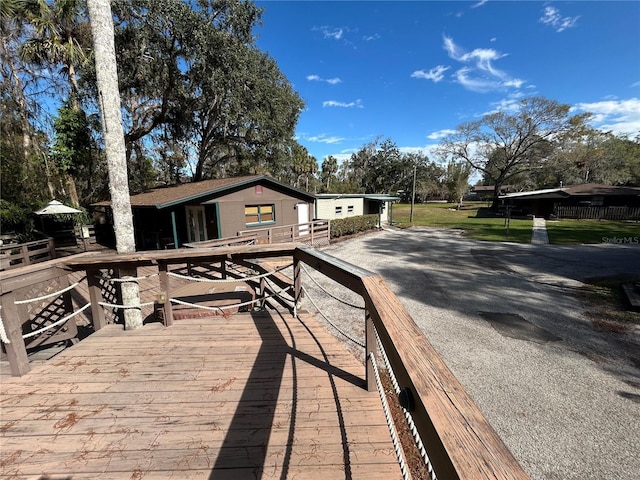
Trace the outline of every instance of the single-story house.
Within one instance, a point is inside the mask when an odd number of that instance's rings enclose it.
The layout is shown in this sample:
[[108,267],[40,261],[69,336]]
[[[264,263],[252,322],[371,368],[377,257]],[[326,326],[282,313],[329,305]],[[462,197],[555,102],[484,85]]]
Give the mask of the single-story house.
[[[526,214],[532,214],[538,217],[558,216],[563,217],[588,218],[578,212],[583,210],[594,218],[606,218],[606,210],[619,210],[623,208],[635,209],[640,206],[640,188],[594,184],[577,185],[506,194],[499,197],[504,206],[510,206],[517,209]],[[587,208],[592,209],[586,212]]]
[[375,214],[379,216],[379,225],[392,223],[392,210],[391,205],[396,202],[401,198],[385,194],[317,194],[315,197],[315,210],[314,219],[330,220],[354,216]]
[[[266,176],[255,175],[235,178],[215,179],[157,188],[130,196],[137,250],[177,248],[185,243],[231,237],[241,231],[267,227],[275,227],[309,222],[314,212],[314,196]],[[112,225],[110,207],[110,201],[93,204],[95,218],[97,212],[96,234],[99,241],[110,244],[109,229]]]
[[[495,185],[476,185],[472,187],[469,197],[475,200],[486,200],[488,201],[493,199],[495,189]],[[509,185],[502,185],[499,190],[499,196],[505,195],[513,190],[513,186]]]

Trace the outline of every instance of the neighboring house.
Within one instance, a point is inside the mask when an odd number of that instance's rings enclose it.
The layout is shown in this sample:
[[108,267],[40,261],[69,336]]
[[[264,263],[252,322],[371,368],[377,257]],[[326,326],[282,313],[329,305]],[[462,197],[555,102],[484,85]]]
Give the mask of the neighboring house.
[[[485,200],[489,201],[493,199],[495,189],[495,185],[484,186],[486,185],[477,185],[472,188],[469,197],[475,200]],[[513,188],[511,185],[504,185],[500,187],[499,194],[500,196],[508,194]]]
[[[235,236],[239,231],[256,228],[281,226],[309,222],[314,211],[314,196],[265,176],[254,175],[243,177],[216,179],[157,188],[130,197],[133,215],[137,250],[177,248],[185,243]],[[100,202],[93,205],[95,212],[102,213],[99,223],[107,224],[107,228],[96,228],[96,235],[101,230],[102,235],[109,243],[110,202]]]
[[613,186],[594,184],[583,184],[564,187],[506,194],[499,197],[505,204],[518,209],[522,213],[543,217],[555,216],[563,218],[596,218],[635,219],[640,208],[640,188]]
[[317,194],[315,205],[315,219],[330,220],[344,218],[354,216],[375,214],[379,216],[379,224],[392,223],[392,203],[400,200],[400,198],[384,194]]

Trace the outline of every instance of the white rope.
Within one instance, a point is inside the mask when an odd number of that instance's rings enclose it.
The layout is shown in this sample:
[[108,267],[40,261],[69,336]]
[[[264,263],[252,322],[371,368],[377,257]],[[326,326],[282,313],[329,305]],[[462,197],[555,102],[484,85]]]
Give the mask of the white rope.
[[325,293],[332,298],[344,304],[353,308],[364,310],[366,307],[353,304],[342,299],[334,295],[321,286],[311,275],[304,265],[301,263],[302,268],[312,281]]
[[227,309],[236,308],[253,304],[263,301],[263,300],[277,296],[281,293],[293,288],[289,286],[279,291],[267,296],[263,296],[254,300],[225,306],[217,306],[211,307],[192,303],[180,300],[173,298],[169,298],[170,302],[195,308],[210,310],[223,311]]
[[386,396],[381,381],[376,361],[373,352],[370,352],[368,357],[372,364],[377,387],[382,404],[385,416],[392,440],[394,448],[400,467],[403,479],[409,480],[411,477],[406,465],[401,445],[399,441],[393,420],[390,411]]
[[21,300],[13,302],[17,305],[25,304],[35,302],[49,298],[58,296],[78,286],[81,282],[77,282],[59,291],[48,294],[43,296],[30,299]]
[[67,321],[85,310],[86,309],[91,306],[91,303],[87,303],[86,305],[67,316],[47,326],[37,330],[31,332],[22,336],[25,339],[38,335],[48,330],[66,322]]
[[361,347],[365,348],[364,344],[343,331],[331,321],[331,319],[324,314],[309,295],[307,290],[303,286],[302,289],[306,294],[307,297],[312,304],[324,319],[339,333],[352,342]]
[[188,276],[183,275],[172,272],[168,272],[168,275],[177,278],[196,282],[209,283],[233,283],[239,280],[246,281],[258,280],[262,278],[268,277],[280,271],[290,267],[291,265],[286,266],[275,270],[275,271],[249,277],[243,277],[240,279],[235,278],[225,279],[211,279]]
[[136,277],[114,278],[98,277],[96,278],[103,279],[103,278],[107,281],[113,283],[122,283],[143,280],[154,277],[159,275],[159,273],[153,273],[148,275]]
[[[2,318],[1,313],[0,315],[0,339],[3,343],[7,344],[11,343],[8,337],[7,336],[4,324]],[[1,306],[0,304],[0,308],[1,310]]]
[[[286,298],[281,295],[278,296],[283,300],[291,303],[295,303],[295,298]],[[273,286],[272,281],[267,278],[265,278],[266,282],[267,282],[269,287],[274,291],[275,291],[274,284]],[[292,288],[292,286],[290,286],[283,290],[288,290]]]
[[141,308],[147,306],[153,305],[157,302],[151,301],[153,302],[142,303],[134,305],[111,304],[110,303],[102,302],[98,302],[99,305],[107,308],[126,309],[134,309]]
[[[412,414],[403,407],[402,410],[419,452],[427,468],[431,480],[437,480],[433,467],[428,456],[428,454],[413,420]],[[394,389],[396,395],[400,394],[400,388],[393,370],[375,326],[374,328],[377,344]]]

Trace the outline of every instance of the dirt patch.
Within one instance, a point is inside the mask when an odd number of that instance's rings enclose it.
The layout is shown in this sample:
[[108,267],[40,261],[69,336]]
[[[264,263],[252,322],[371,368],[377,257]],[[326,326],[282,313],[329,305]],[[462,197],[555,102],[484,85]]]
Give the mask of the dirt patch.
[[585,313],[596,329],[616,333],[623,333],[640,326],[640,313],[631,309],[623,289],[623,284],[638,281],[637,277],[626,276],[595,277],[586,280],[585,286],[579,289],[580,296],[589,307]]

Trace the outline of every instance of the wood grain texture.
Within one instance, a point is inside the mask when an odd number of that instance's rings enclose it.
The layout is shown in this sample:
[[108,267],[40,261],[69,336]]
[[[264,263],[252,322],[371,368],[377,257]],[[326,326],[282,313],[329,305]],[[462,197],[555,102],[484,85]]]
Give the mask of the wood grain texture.
[[125,331],[118,325],[109,325],[22,377],[3,378],[0,394],[0,477],[5,478],[135,478],[347,478],[388,479],[401,477],[377,392],[364,391],[364,367],[313,319],[303,314],[299,320],[277,310],[265,313],[181,320],[169,327],[154,323],[134,331]]

